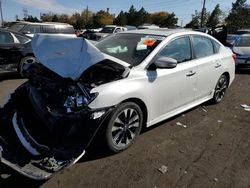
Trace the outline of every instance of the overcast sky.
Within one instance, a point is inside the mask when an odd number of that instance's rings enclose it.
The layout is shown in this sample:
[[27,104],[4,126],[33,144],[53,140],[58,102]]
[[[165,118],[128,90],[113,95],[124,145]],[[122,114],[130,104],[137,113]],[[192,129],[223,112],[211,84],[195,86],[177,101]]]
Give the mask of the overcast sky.
[[[2,3],[3,14],[4,20],[9,21],[14,21],[17,14],[20,20],[23,18],[23,8],[27,9],[29,15],[35,16],[39,18],[41,13],[46,13],[50,12],[62,14],[61,13],[71,14],[77,11],[80,12],[88,6],[89,10],[96,12],[100,10],[105,10],[109,7],[110,13],[118,15],[121,10],[128,11],[132,3],[138,11],[142,6],[146,9],[145,10],[151,13],[161,11],[174,12],[178,19],[178,23],[180,26],[183,22],[183,26],[191,20],[191,14],[193,14],[195,10],[201,10],[202,6],[203,0],[144,0],[72,0],[21,0],[0,0]],[[216,4],[220,4],[220,8],[226,13],[232,6],[232,2],[235,2],[237,0],[206,0],[206,7],[208,11],[212,11],[216,5]],[[250,0],[246,1],[250,4]]]

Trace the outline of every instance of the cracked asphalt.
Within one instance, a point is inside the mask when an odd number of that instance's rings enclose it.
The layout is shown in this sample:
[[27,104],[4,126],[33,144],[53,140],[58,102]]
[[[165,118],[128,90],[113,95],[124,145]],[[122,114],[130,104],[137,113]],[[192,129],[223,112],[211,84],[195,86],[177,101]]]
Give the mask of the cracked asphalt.
[[[106,152],[102,147],[100,143],[96,143],[91,146],[82,160],[73,166],[62,171],[46,181],[39,182],[28,179],[16,173],[4,165],[0,165],[0,187],[15,187],[19,185],[27,187],[60,188],[65,187],[71,188],[94,187],[142,187],[146,188],[186,187],[216,187],[220,188],[227,187],[250,187],[250,112],[243,109],[240,104],[245,104],[250,105],[250,71],[241,71],[236,74],[236,79],[228,90],[225,97],[221,103],[214,105],[207,103],[190,110],[180,115],[158,124],[142,133],[132,147],[120,154],[112,155]],[[1,106],[8,92],[24,81],[19,79],[8,77],[0,81],[0,104]],[[167,171],[163,173],[159,170],[163,165],[167,167]],[[180,126],[180,123],[188,127]]]

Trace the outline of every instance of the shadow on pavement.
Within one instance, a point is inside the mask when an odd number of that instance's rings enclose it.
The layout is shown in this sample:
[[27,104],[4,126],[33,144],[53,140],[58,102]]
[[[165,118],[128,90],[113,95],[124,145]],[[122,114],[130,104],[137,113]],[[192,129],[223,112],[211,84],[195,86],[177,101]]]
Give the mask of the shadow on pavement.
[[4,81],[5,80],[20,79],[21,79],[20,75],[18,73],[14,73],[10,72],[12,73],[7,72],[5,73],[1,73],[0,76],[0,82]]
[[250,74],[250,68],[248,69],[236,69],[235,73],[238,74]]

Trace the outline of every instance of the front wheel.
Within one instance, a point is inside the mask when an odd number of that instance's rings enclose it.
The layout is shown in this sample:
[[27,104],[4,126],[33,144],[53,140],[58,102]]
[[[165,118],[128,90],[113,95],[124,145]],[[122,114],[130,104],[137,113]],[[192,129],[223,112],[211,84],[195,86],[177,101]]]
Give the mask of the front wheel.
[[221,102],[221,101],[225,94],[226,90],[228,86],[228,79],[223,73],[219,79],[216,85],[214,95],[212,99],[212,102],[216,104],[217,103]]
[[25,57],[20,61],[18,69],[19,74],[23,77],[25,75],[23,73],[25,65],[29,64],[36,63],[36,58],[32,56],[27,56]]
[[105,136],[105,140],[109,150],[115,153],[118,153],[126,149],[130,146],[132,145],[136,138],[139,134],[141,130],[143,122],[143,115],[141,110],[139,106],[136,104],[132,102],[127,102],[119,105],[114,111],[111,116],[107,126]]

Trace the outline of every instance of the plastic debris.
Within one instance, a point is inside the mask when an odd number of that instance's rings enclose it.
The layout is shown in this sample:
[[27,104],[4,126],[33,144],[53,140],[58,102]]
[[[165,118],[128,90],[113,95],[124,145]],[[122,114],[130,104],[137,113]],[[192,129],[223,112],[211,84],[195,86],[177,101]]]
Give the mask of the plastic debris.
[[187,125],[180,123],[182,122],[178,122],[175,124],[184,128],[187,128]]
[[185,117],[187,115],[183,114],[182,113],[182,117]]
[[162,174],[163,172],[163,174],[167,172],[168,168],[167,166],[163,165],[158,169]]
[[201,106],[202,110],[202,111],[207,112],[206,107],[205,106]]
[[216,182],[218,182],[218,178],[216,178],[212,179]]
[[220,120],[217,120],[218,123],[222,123],[224,121]]
[[187,174],[189,172],[185,171],[184,170],[184,174]]
[[246,104],[241,104],[241,107],[245,109],[243,110],[250,111],[250,106]]

